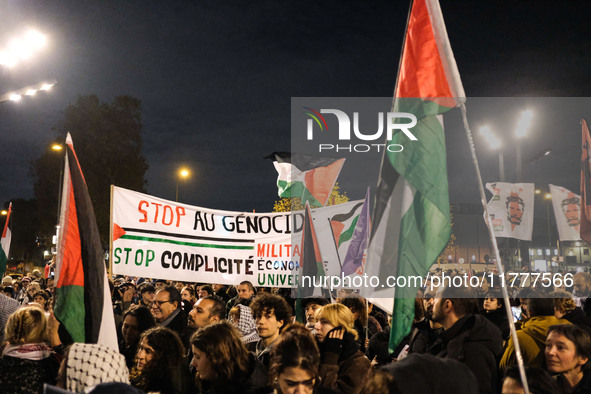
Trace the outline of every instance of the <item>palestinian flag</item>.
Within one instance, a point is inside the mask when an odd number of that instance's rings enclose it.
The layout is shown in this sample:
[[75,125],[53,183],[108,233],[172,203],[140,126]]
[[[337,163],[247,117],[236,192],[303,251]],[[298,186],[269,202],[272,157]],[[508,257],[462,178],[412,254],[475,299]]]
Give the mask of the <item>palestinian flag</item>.
[[56,275],[56,299],[54,311],[56,317],[67,331],[75,342],[90,343],[98,343],[118,350],[117,339],[103,250],[89,193],[75,152],[69,132],[66,139],[66,151],[60,214],[60,226],[57,250]]
[[348,212],[337,214],[329,219],[334,241],[342,271],[342,262],[345,258],[359,219],[363,205],[363,203],[359,202],[352,207]]
[[9,219],[10,221],[12,203],[10,203],[2,235],[0,242],[0,278],[4,277],[5,272],[6,272],[9,253],[10,246],[11,242],[11,231],[9,227]]
[[[431,266],[447,244],[451,233],[445,140],[441,114],[464,102],[464,93],[448,39],[439,3],[435,0],[415,0],[411,6],[407,26],[393,104],[393,112],[410,112],[417,117],[419,123],[411,130],[418,140],[412,142],[403,133],[397,132],[388,143],[404,145],[404,152],[391,153],[386,150],[382,161],[373,216],[373,224],[366,266],[366,273],[385,279],[389,274],[397,277],[418,275],[424,277]],[[412,282],[405,287],[373,290],[372,297],[394,299],[390,347],[391,351],[409,333],[414,315],[414,301],[417,291]]]
[[591,242],[591,136],[589,133],[588,125],[585,119],[581,119],[582,133],[582,152],[581,159],[580,206],[580,238],[589,243]]
[[[324,275],[324,270],[322,266],[322,259],[315,231],[309,204],[306,204],[304,219],[304,225],[302,231],[301,256],[299,273],[300,272],[298,297],[305,297],[313,295],[316,288],[309,286],[303,286],[302,276],[306,276],[310,278],[317,278]],[[309,285],[307,281],[305,285]]]
[[355,229],[342,266],[342,274],[349,275],[355,273],[363,274],[365,259],[364,259],[368,244],[370,232],[369,196],[369,188],[368,188],[361,212],[356,221]]
[[274,158],[274,165],[278,173],[277,184],[279,197],[286,198],[300,198],[302,204],[308,203],[313,207],[318,207],[326,205],[345,160],[344,158],[339,159],[322,157],[317,157],[300,154],[292,154],[288,152],[277,152],[268,157]]

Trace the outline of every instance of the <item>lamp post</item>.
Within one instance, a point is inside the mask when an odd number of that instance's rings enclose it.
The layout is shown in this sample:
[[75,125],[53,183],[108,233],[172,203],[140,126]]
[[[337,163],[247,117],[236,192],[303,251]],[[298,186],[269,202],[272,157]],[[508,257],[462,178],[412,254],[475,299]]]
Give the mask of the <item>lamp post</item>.
[[183,180],[189,177],[190,176],[190,172],[187,168],[183,167],[178,170],[176,185],[176,192],[175,201],[178,202],[179,190],[179,181]]

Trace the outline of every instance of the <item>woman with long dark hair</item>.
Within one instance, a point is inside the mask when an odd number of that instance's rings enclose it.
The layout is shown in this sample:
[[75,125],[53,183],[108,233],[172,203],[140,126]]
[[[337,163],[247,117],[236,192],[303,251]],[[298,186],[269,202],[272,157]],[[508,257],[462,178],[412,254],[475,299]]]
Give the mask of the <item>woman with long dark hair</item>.
[[299,324],[293,324],[285,328],[274,347],[271,355],[270,368],[270,377],[274,382],[276,394],[321,394],[336,393],[334,391],[319,385],[320,352],[314,338],[308,329]]
[[164,394],[182,394],[190,391],[190,378],[186,367],[184,347],[178,335],[173,330],[159,326],[147,330],[141,335],[136,356],[136,363],[130,375],[130,380],[132,385],[146,392],[160,392]]
[[131,370],[134,364],[140,337],[143,332],[155,326],[155,321],[149,309],[144,306],[137,305],[133,305],[123,314],[123,321],[121,327],[121,332],[119,344],[119,352],[125,356],[127,366]]
[[220,322],[200,329],[192,336],[191,341],[193,356],[191,364],[197,371],[197,383],[202,393],[251,393],[258,392],[268,386],[267,375],[262,363],[257,360],[252,353],[248,352],[237,329],[227,322]]

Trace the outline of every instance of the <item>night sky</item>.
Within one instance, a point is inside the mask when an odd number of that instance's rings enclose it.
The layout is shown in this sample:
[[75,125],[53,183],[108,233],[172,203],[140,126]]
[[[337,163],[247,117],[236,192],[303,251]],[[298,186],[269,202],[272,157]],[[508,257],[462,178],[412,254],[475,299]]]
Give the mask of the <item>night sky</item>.
[[[96,94],[106,103],[118,95],[130,95],[143,101],[144,153],[150,165],[147,175],[149,194],[174,200],[177,168],[183,164],[193,169],[193,177],[180,185],[180,200],[189,204],[228,210],[271,211],[276,198],[276,173],[271,162],[263,158],[274,151],[290,151],[290,97],[389,97],[393,92],[408,9],[407,1],[200,1],[13,1],[0,0],[0,46],[15,34],[31,26],[48,35],[48,47],[26,63],[11,69],[0,68],[0,94],[51,78],[59,81],[53,90],[21,101],[0,103],[0,203],[16,198],[33,198],[30,163],[57,134],[52,128],[62,119],[62,111],[80,95]],[[442,1],[442,11],[467,97],[583,97],[591,92],[591,26],[588,22],[591,4],[583,1],[516,2],[512,1],[470,2]],[[556,184],[577,190],[580,152],[580,117],[591,117],[591,105],[581,105],[574,110],[553,112],[539,104],[530,142],[523,144],[523,158],[530,159],[547,146],[554,148],[551,156],[533,160],[524,171],[525,181]],[[498,180],[497,154],[490,152],[475,130],[485,122],[498,131],[500,138],[509,139],[523,103],[478,107],[472,114],[470,98],[467,106],[485,182]],[[478,202],[475,181],[464,136],[459,132],[448,136],[449,177],[452,202]],[[505,165],[509,181],[513,181],[515,153],[510,141],[506,142]],[[364,189],[348,191],[351,198],[363,199]],[[459,112],[450,115],[452,125],[459,117]],[[356,168],[344,165],[343,174]],[[377,178],[378,168],[367,176]]]

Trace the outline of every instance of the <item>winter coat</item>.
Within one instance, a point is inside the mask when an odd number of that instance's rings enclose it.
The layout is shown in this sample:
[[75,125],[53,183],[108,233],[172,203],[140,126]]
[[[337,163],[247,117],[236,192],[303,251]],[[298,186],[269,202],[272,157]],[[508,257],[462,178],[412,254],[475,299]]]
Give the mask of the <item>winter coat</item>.
[[566,379],[562,375],[558,375],[556,378],[557,383],[562,389],[564,393],[575,394],[587,394],[591,393],[591,371],[586,371],[583,376],[580,382],[571,390],[570,386]]
[[54,356],[50,356],[40,360],[30,360],[7,356],[5,356],[0,359],[0,391],[13,394],[23,394],[27,393],[36,394],[42,392],[44,383],[55,384],[60,364]]
[[172,312],[177,314],[169,321],[164,324],[159,324],[165,327],[170,329],[178,334],[186,350],[190,348],[190,339],[194,331],[194,330],[187,326],[187,317],[180,308]]
[[587,316],[584,312],[580,307],[576,307],[575,309],[568,313],[563,316],[562,319],[565,319],[572,323],[572,324],[577,325],[582,328],[591,333],[591,318]]
[[402,360],[385,366],[380,369],[388,372],[395,378],[390,392],[401,393],[428,394],[474,394],[478,393],[478,383],[473,373],[466,365],[451,359],[442,359],[429,354],[422,354],[414,353]]
[[502,334],[503,339],[507,339],[510,335],[510,329],[509,322],[506,311],[503,307],[494,311],[490,312],[483,311],[481,314],[499,328]]
[[353,335],[347,332],[344,336],[340,348],[340,353],[335,353],[329,350],[326,345],[330,333],[326,335],[325,341],[319,344],[322,359],[319,373],[321,381],[321,386],[329,388],[346,394],[353,393],[359,393],[364,385],[370,370],[370,361],[358,348]]
[[[557,319],[553,316],[534,316],[522,324],[521,329],[517,331],[517,335],[524,363],[526,367],[544,368],[544,354],[545,344],[548,328],[553,325],[564,324],[571,324],[568,320],[562,319]],[[514,345],[513,338],[509,338],[506,349],[503,355],[500,365],[501,369],[516,365],[515,349]]]
[[200,381],[200,392],[204,394],[248,394],[269,393],[272,389],[269,384],[266,369],[260,361],[251,353],[249,353],[249,366],[245,375],[232,380],[232,382],[227,381],[221,382],[214,382]]
[[468,315],[461,318],[451,327],[443,332],[433,345],[428,349],[428,353],[441,357],[453,359],[467,365],[478,380],[479,388],[479,393],[496,393],[498,382],[497,360],[502,351],[502,345],[503,341],[500,330],[488,320],[480,315]]

